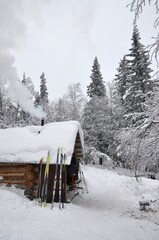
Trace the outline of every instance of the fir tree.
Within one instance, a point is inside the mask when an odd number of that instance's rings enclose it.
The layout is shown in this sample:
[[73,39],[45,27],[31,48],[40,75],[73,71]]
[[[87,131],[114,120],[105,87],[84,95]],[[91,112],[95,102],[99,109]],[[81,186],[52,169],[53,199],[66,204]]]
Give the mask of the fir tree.
[[146,117],[142,114],[145,110],[145,106],[144,106],[147,95],[152,93],[153,89],[153,82],[151,81],[151,77],[150,73],[152,72],[151,68],[149,66],[150,64],[148,52],[144,49],[144,47],[140,42],[140,35],[136,25],[133,30],[132,41],[132,49],[131,47],[130,52],[129,56],[128,54],[130,67],[129,68],[129,75],[128,80],[126,83],[126,89],[124,101],[125,110],[125,114],[131,116],[132,120],[132,124],[134,124],[140,119]]
[[36,92],[35,95],[34,106],[36,107],[40,106],[40,96],[39,92]]
[[48,95],[46,81],[45,75],[43,72],[42,75],[40,77],[41,80],[40,85],[40,105],[42,106],[43,110],[47,111],[45,110],[47,109],[49,100],[48,99]]
[[117,69],[118,73],[114,76],[116,76],[114,80],[115,90],[116,88],[116,93],[118,96],[118,102],[120,101],[121,104],[124,105],[124,99],[126,91],[126,87],[129,80],[129,63],[126,57],[126,55],[124,55],[123,59],[120,61],[119,66]]
[[[30,100],[33,100],[35,97],[35,92],[34,85],[30,77],[28,77],[26,78],[25,72],[23,75],[22,83],[26,88],[29,93],[30,96],[29,97]],[[21,125],[24,124],[22,125],[27,125],[25,124],[29,125],[31,121],[31,117],[32,118],[30,113],[26,112],[22,109],[21,110],[19,106],[20,111],[19,109],[20,114],[19,112],[20,116],[21,114],[21,119],[19,121],[21,120]]]
[[87,94],[91,99],[94,96],[100,97],[104,97],[106,94],[106,89],[103,79],[100,69],[100,63],[99,65],[98,60],[96,56],[92,67],[92,73],[90,77],[92,81],[88,87],[87,88]]

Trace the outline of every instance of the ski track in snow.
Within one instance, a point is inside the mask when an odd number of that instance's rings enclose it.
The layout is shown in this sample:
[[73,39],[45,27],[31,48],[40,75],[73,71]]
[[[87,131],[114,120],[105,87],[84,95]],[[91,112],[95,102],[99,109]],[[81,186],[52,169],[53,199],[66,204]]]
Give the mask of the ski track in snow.
[[147,213],[139,211],[139,201],[143,199],[155,200],[157,197],[159,202],[159,181],[156,181],[148,179],[143,179],[143,185],[139,185],[134,178],[123,176],[121,176],[114,172],[106,169],[94,166],[83,166],[85,176],[89,190],[89,194],[85,194],[80,197],[76,197],[71,204],[65,205],[65,209],[61,211],[58,208],[58,204],[55,204],[53,211],[50,209],[51,205],[49,203],[46,208],[35,206],[35,202],[31,202],[23,196],[23,192],[13,188],[0,187],[0,240],[68,240],[72,239],[81,240],[151,240],[159,240],[159,204],[156,206],[158,211],[155,213]]

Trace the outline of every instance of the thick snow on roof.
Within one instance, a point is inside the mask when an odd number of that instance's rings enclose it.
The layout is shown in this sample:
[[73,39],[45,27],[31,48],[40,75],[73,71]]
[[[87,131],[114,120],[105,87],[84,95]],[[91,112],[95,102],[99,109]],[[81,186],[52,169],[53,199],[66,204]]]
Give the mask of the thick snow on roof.
[[66,153],[67,159],[66,164],[70,164],[71,157],[74,149],[75,140],[78,132],[79,132],[82,142],[83,136],[81,127],[79,122],[75,121],[67,121],[69,122],[64,122],[50,123],[43,126],[29,126],[21,128],[17,128],[1,129],[0,132],[0,162],[19,162],[17,163],[25,162],[38,163],[43,156],[46,160],[48,150],[50,150],[51,156],[51,164],[56,162],[57,149],[60,147],[65,155]]

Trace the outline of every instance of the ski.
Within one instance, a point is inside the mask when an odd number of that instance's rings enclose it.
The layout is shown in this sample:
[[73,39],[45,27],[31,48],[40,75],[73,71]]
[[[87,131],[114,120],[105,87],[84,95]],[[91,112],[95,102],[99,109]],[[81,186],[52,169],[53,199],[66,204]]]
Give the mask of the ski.
[[79,176],[78,185],[81,184],[81,187],[76,187],[82,190],[82,194],[84,194],[84,187],[82,177],[82,171],[80,165],[79,166]]
[[49,176],[49,172],[50,158],[51,160],[50,155],[50,151],[48,151],[47,161],[46,166],[46,171],[45,169],[46,173],[46,180],[45,187],[44,202],[44,207],[46,207],[47,202],[48,190],[48,186]]
[[52,209],[54,205],[55,195],[57,182],[58,170],[58,166],[60,151],[59,147],[57,153],[56,165],[55,170],[55,174],[53,182],[53,187],[52,196],[52,200],[51,209]]
[[59,180],[59,209],[61,209],[61,202],[62,204],[61,199],[61,197],[62,193],[61,195],[62,191],[62,174],[63,160],[63,155],[61,150],[60,157],[60,165]]
[[86,181],[83,171],[82,172],[82,178],[85,188],[87,192],[88,194],[89,192]]
[[43,203],[44,201],[44,207],[46,207],[47,201],[48,184],[49,175],[49,171],[50,157],[50,151],[48,151],[48,154],[45,168],[44,177],[43,187],[42,191],[41,202],[41,207]]
[[62,175],[62,180],[63,178],[62,183],[62,191],[63,195],[62,208],[64,208],[64,203],[66,202],[67,196],[66,181],[66,154],[64,154],[63,156],[63,160]]
[[40,161],[40,167],[39,176],[37,190],[36,197],[35,206],[37,204],[40,199],[41,191],[41,186],[42,188],[41,184],[42,186],[41,182],[42,178],[41,180],[42,174],[42,166],[44,158],[41,158]]
[[80,174],[80,181],[82,185],[83,191],[84,194],[84,186],[85,188],[87,193],[89,193],[89,192],[86,181],[85,177],[80,165],[79,164]]

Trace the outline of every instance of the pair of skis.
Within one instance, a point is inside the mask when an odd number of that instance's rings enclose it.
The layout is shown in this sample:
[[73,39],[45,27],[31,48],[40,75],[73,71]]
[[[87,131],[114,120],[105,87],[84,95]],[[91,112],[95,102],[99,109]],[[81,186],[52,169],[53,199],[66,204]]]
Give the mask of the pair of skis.
[[43,183],[42,185],[42,178],[43,164],[44,158],[41,158],[40,161],[40,165],[39,178],[38,182],[36,198],[35,205],[37,205],[37,204],[41,206],[42,208],[42,206],[46,207],[48,194],[48,185],[49,177],[49,173],[50,159],[51,161],[50,155],[50,151],[48,151],[46,163],[44,174],[44,178]]
[[[42,206],[44,202],[44,206],[45,208],[47,204],[48,189],[49,173],[50,159],[51,161],[50,155],[50,151],[48,151],[47,159],[45,169],[44,175],[44,179],[41,195],[41,199],[40,206]],[[42,174],[42,166],[40,166],[41,171],[40,173],[40,177]]]
[[[62,210],[60,209],[64,208],[64,200],[62,203],[62,190],[64,190],[64,185],[62,179],[64,166],[65,164],[65,155],[63,155],[62,150],[62,148],[58,148],[57,155],[55,171],[54,181],[53,182],[53,186],[52,199],[51,210],[54,206],[55,198],[55,196],[57,185],[58,182],[59,194],[59,209]],[[59,174],[58,173],[58,168],[59,170]],[[60,165],[60,170],[59,168]],[[59,178],[57,177],[59,176]],[[58,181],[59,180],[59,183]]]
[[41,158],[40,161],[40,169],[38,183],[36,197],[35,205],[39,204],[40,201],[41,203],[41,198],[40,200],[41,195],[42,183],[42,167],[44,158]]
[[[65,208],[64,207],[64,201],[67,199],[64,199],[64,197],[66,197],[66,173],[66,167],[65,163],[66,159],[66,155],[62,153],[62,148],[58,148],[56,162],[55,170],[55,174],[53,182],[52,201],[51,206],[51,210],[54,206],[55,199],[56,189],[58,185],[59,201],[59,209]],[[48,151],[47,159],[45,168],[43,184],[42,183],[42,169],[44,157],[40,161],[40,168],[38,184],[36,200],[35,205],[40,200],[40,204],[41,208],[42,206],[46,207],[47,203],[48,191],[49,171],[50,159],[50,151]],[[63,197],[63,202],[62,200],[62,192],[64,195]]]

